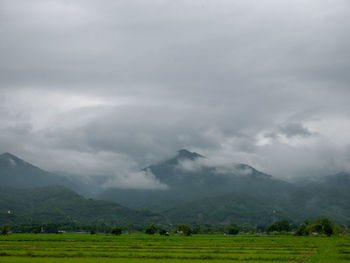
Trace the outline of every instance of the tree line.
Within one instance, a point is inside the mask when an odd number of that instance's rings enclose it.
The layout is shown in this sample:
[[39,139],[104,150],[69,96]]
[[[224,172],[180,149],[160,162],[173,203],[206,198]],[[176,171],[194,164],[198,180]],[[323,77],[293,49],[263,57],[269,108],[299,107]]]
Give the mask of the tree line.
[[86,232],[92,234],[103,233],[116,235],[136,233],[143,233],[151,235],[157,234],[167,236],[165,235],[175,234],[187,236],[194,234],[221,234],[236,235],[241,233],[248,234],[270,234],[268,235],[289,234],[303,236],[307,236],[311,235],[316,236],[321,235],[325,236],[340,235],[347,235],[348,231],[348,226],[341,227],[333,221],[327,218],[317,219],[313,221],[307,219],[299,225],[287,220],[276,221],[268,226],[260,226],[238,225],[234,223],[227,225],[214,225],[210,224],[192,225],[179,224],[174,226],[170,225],[165,226],[153,224],[147,225],[135,225],[133,224],[117,226],[113,226],[102,224],[83,225],[71,223],[59,223],[37,224],[20,224],[11,226],[4,224],[0,230],[0,234],[5,235],[11,233],[31,233],[35,234],[42,233]]

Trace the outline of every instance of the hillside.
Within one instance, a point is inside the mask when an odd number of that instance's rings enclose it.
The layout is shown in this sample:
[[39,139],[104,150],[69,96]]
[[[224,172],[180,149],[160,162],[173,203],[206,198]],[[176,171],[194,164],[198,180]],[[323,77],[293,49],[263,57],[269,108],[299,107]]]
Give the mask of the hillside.
[[100,223],[116,225],[131,224],[147,224],[153,222],[164,222],[164,218],[159,214],[148,211],[135,211],[110,201],[98,201],[85,198],[66,188],[59,186],[53,186],[40,188],[22,189],[17,189],[1,186],[0,189],[0,223],[31,223],[72,222],[86,224],[96,224]]
[[73,189],[78,186],[70,180],[65,177],[54,174],[43,170],[9,153],[5,153],[0,155],[0,180],[2,186],[8,186],[16,188],[43,187],[43,186],[58,185],[65,186]]
[[[47,172],[24,161],[8,153],[0,155],[0,178],[2,182],[0,189],[0,223],[49,222],[65,221],[92,224],[96,223],[117,224],[147,224],[151,222],[201,224],[227,224],[231,221],[242,224],[269,224],[278,219],[288,219],[299,223],[306,218],[327,217],[331,218],[342,224],[350,225],[350,173],[339,173],[331,176],[321,177],[299,186],[277,179],[246,164],[233,164],[227,167],[208,165],[204,156],[185,150],[180,150],[174,157],[159,163],[151,165],[145,168],[155,176],[162,184],[166,184],[169,188],[161,190],[131,189],[110,188],[97,195],[95,199],[110,201],[96,201],[84,197],[74,192],[83,193],[98,193],[103,190],[102,185],[106,178],[102,176],[91,178],[87,181],[85,177],[66,177]],[[69,190],[62,185],[74,190]]]
[[299,188],[291,194],[286,205],[293,213],[293,216],[300,219],[304,217],[314,218],[315,216],[322,217],[330,217],[340,223],[350,225],[350,173],[340,173],[333,175],[324,177],[315,182],[310,183],[305,186]]
[[233,222],[240,224],[257,225],[267,225],[278,219],[287,217],[284,211],[281,210],[276,206],[265,200],[261,200],[248,194],[242,193],[230,193],[221,196],[205,198],[201,200],[190,202],[180,206],[164,211],[164,214],[173,222],[182,222],[188,224],[225,224],[227,225]]
[[239,192],[234,192],[219,196],[202,199],[194,202],[190,202],[164,211],[164,214],[168,216],[170,220],[177,221],[186,222],[190,224],[200,223],[223,224],[231,221],[243,224],[264,225],[271,224],[274,220],[287,219],[299,223],[307,218],[312,219],[326,217],[331,218],[340,224],[350,225],[350,192],[349,190],[350,174],[346,173],[340,173],[335,175],[326,177],[302,187],[295,187],[290,191],[283,194],[280,192],[275,193],[267,191],[265,197],[259,194],[250,194]]

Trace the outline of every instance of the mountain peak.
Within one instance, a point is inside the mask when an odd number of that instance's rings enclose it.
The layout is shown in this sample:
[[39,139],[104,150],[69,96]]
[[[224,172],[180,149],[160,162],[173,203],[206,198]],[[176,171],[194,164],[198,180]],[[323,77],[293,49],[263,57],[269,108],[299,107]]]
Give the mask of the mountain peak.
[[0,164],[2,164],[2,166],[8,167],[12,167],[23,166],[27,166],[28,164],[24,161],[16,156],[8,152],[6,152],[0,155]]
[[1,153],[0,158],[18,158],[12,154],[8,152],[6,152],[2,154]]
[[204,157],[199,154],[194,152],[191,152],[185,149],[180,149],[182,150],[179,150],[177,155],[176,158],[181,160],[186,159],[194,160],[199,158],[203,158]]
[[16,165],[21,164],[25,162],[23,161],[16,156],[10,153],[7,152],[0,155],[0,161],[8,163],[11,166],[18,166]]

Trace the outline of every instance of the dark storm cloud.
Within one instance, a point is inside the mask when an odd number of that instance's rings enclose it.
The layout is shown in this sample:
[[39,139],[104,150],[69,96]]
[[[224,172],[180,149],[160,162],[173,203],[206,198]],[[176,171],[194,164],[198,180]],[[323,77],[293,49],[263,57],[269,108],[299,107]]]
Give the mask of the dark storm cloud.
[[[247,0],[231,1],[77,1],[10,1],[0,0],[0,119],[0,146],[3,151],[11,151],[49,170],[72,170],[79,173],[113,173],[120,169],[119,178],[126,178],[129,171],[132,179],[124,184],[132,184],[144,175],[136,174],[140,168],[170,156],[180,148],[197,150],[220,163],[245,162],[279,176],[283,176],[322,171],[349,170],[348,162],[341,157],[350,144],[347,134],[350,130],[349,88],[350,52],[350,35],[349,2],[344,0],[308,1]],[[144,183],[148,185],[152,177],[148,178]]]

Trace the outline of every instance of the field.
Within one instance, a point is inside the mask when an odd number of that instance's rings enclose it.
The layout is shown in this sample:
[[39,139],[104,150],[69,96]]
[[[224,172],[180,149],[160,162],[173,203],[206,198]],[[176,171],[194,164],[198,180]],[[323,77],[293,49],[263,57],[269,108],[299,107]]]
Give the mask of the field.
[[133,263],[142,262],[147,263],[180,262],[212,262],[210,263],[235,261],[254,262],[284,262],[288,261],[303,262],[350,262],[350,237],[305,237],[283,236],[236,236],[214,235],[195,235],[190,237],[176,236],[165,237],[157,235],[153,236],[143,235],[129,235],[115,236],[99,234],[100,235],[76,234],[15,234],[7,236],[0,236],[0,263],[25,262],[46,262],[50,263],[65,262],[71,263],[80,262],[107,262]]

